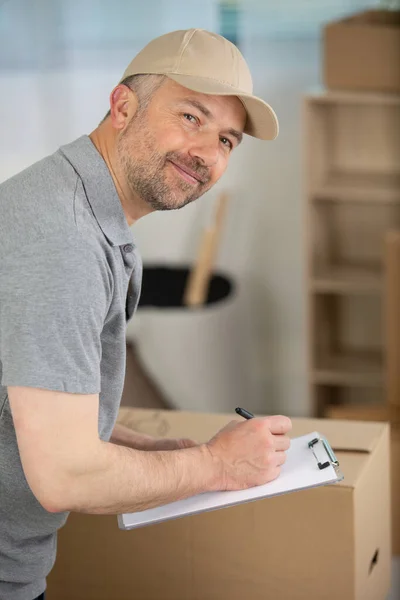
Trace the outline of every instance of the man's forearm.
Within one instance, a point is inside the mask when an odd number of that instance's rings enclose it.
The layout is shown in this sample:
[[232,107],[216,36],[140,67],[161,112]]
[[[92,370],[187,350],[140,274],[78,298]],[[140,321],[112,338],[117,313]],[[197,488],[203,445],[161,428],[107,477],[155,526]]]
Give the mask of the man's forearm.
[[143,434],[136,432],[129,428],[117,423],[114,427],[110,440],[111,443],[131,448],[135,448],[141,450],[147,450],[152,449],[152,446],[155,440],[153,437]]
[[61,507],[58,503],[55,512],[63,510],[96,514],[116,514],[124,512],[134,512],[154,507],[200,493],[221,488],[219,467],[205,445],[172,452],[168,451],[149,452],[131,449],[105,442],[99,442],[98,450],[87,458],[86,465],[80,465],[79,471],[69,472],[68,479],[64,479],[60,496]]

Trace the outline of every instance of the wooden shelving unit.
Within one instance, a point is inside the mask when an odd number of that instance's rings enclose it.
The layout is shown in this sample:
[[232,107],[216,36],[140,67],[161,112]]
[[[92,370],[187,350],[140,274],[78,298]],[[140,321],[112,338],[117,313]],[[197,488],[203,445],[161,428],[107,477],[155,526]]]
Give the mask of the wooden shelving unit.
[[327,416],[341,407],[374,407],[385,406],[387,395],[385,315],[385,237],[390,230],[400,230],[400,96],[379,94],[333,92],[325,90],[305,95],[303,105],[305,148],[307,289],[309,386],[314,416]]
[[315,384],[322,384],[335,386],[372,387],[381,387],[383,384],[383,368],[381,356],[377,353],[364,355],[360,352],[352,354],[338,354],[324,357],[315,367],[312,378]]
[[310,287],[314,293],[332,293],[343,294],[352,293],[379,294],[382,288],[382,272],[377,268],[359,267],[340,265],[342,266],[333,266],[317,267],[310,281]]

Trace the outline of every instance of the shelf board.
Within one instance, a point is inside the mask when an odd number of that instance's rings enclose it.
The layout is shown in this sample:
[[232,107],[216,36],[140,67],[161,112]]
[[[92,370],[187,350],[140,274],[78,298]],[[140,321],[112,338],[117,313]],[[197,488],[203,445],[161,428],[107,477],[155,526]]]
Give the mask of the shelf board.
[[314,370],[312,374],[312,379],[315,384],[319,384],[356,387],[382,387],[384,384],[384,376],[382,355],[375,353],[363,353],[350,353],[334,355],[324,358]]
[[343,266],[339,265],[327,267],[323,269],[317,269],[316,273],[311,277],[310,286],[311,290],[316,293],[329,293],[344,294],[348,293],[369,294],[381,294],[383,286],[383,276],[382,272],[379,268],[365,267]]
[[350,174],[344,173],[331,173],[325,182],[310,192],[312,199],[317,200],[335,202],[349,202],[382,204],[389,203],[400,203],[400,173],[386,174],[382,174],[354,173]]
[[362,91],[330,90],[323,86],[319,85],[309,89],[309,93],[305,94],[305,99],[310,102],[322,104],[334,104],[338,103],[343,104],[370,105],[377,105],[400,106],[400,95],[395,93],[390,93]]

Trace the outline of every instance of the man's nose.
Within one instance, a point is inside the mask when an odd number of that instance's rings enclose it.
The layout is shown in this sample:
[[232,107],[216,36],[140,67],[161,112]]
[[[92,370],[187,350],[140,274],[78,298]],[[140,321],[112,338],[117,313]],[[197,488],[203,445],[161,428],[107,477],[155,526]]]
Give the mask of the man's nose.
[[194,158],[199,159],[204,165],[208,167],[212,167],[216,165],[218,161],[219,157],[219,148],[220,140],[215,140],[214,136],[205,137],[200,141],[199,139],[190,151],[190,155]]

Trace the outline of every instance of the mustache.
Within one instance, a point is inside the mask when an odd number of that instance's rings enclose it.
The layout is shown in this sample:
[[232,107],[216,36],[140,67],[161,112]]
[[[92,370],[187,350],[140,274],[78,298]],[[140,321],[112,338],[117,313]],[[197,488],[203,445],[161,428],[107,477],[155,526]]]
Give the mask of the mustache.
[[210,180],[210,173],[208,167],[205,166],[200,159],[189,159],[176,152],[168,152],[165,157],[166,162],[169,161],[175,162],[179,165],[187,168],[195,173],[198,177],[202,185],[207,184]]

